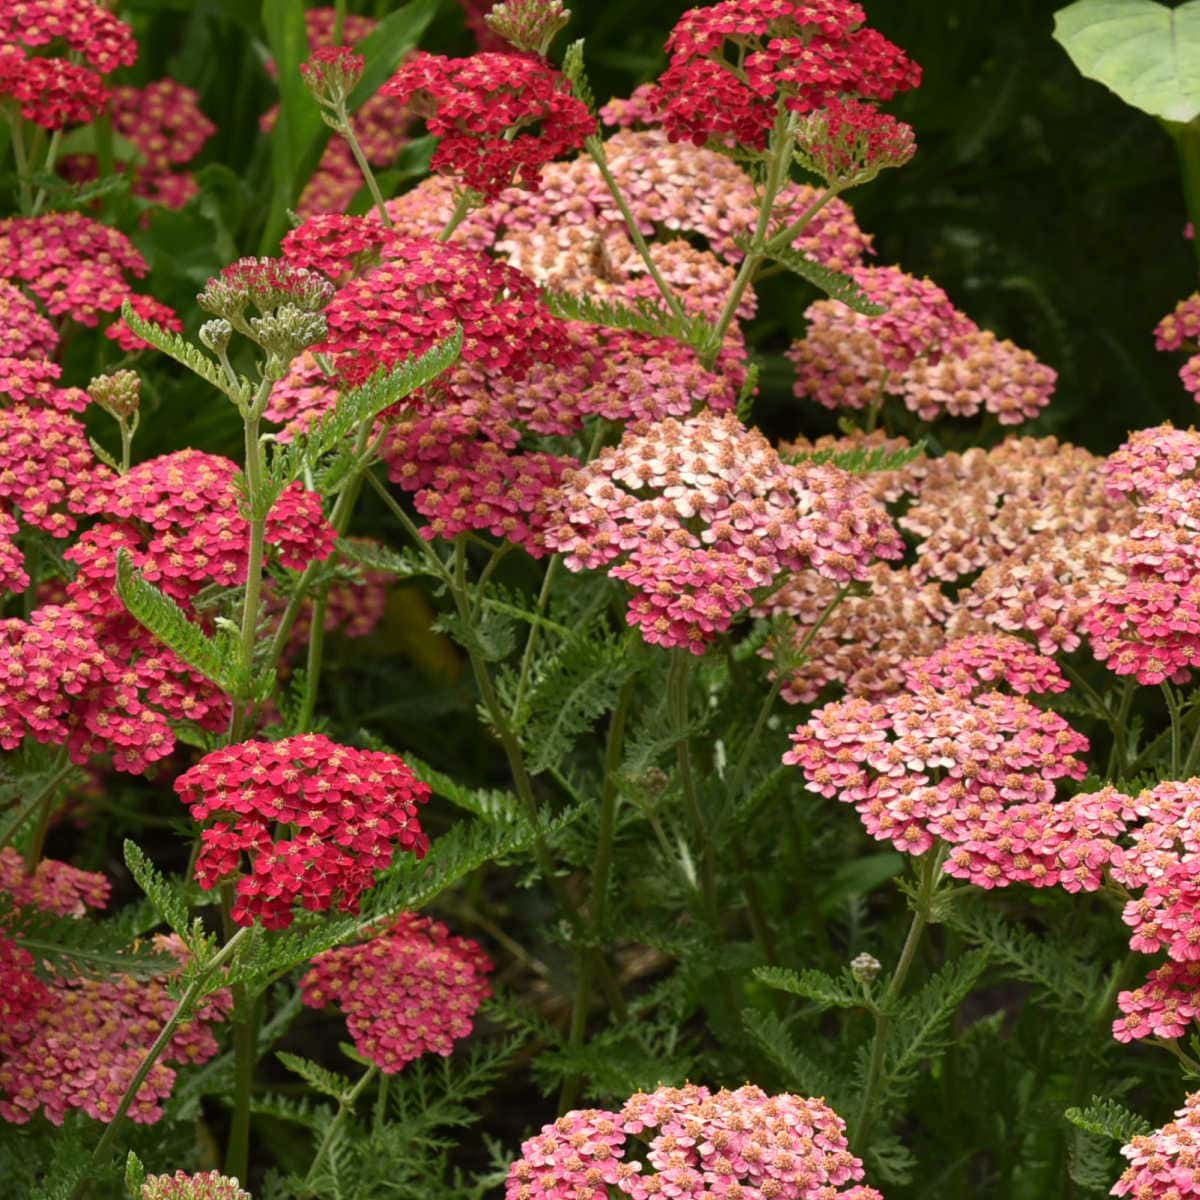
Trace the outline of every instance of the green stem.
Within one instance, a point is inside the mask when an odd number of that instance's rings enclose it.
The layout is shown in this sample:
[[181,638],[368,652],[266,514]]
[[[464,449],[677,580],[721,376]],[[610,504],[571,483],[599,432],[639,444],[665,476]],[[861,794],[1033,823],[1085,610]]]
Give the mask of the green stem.
[[29,176],[28,154],[24,134],[24,126],[20,114],[14,109],[9,109],[7,114],[18,184],[19,204],[22,213],[29,214],[32,209],[32,193]]
[[[594,934],[602,933],[607,921],[608,894],[614,845],[619,792],[618,777],[622,760],[626,724],[634,693],[634,679],[630,678],[623,686],[611,718],[607,739],[597,841],[593,866],[589,919]],[[581,1049],[585,1039],[594,964],[601,951],[592,947],[583,947],[580,952],[568,1044],[573,1051]],[[576,1075],[565,1080],[560,1096],[559,1111],[564,1113],[575,1106],[582,1084],[582,1077]]]
[[[1120,778],[1127,761],[1127,722],[1136,686],[1134,678],[1127,678],[1124,683],[1117,713],[1110,723],[1112,738],[1112,744],[1106,773],[1109,778]],[[1186,764],[1191,765],[1193,752],[1200,748],[1200,741],[1194,741]]]
[[316,1174],[326,1155],[333,1144],[343,1122],[354,1107],[359,1097],[372,1081],[380,1069],[373,1064],[363,1075],[348,1094],[339,1098],[339,1106],[333,1119],[328,1126],[304,1181],[306,1190],[312,1183]]
[[[513,706],[514,713],[520,713],[529,681],[540,632],[540,621],[534,621],[531,625],[522,656]],[[539,619],[544,615],[562,556],[556,554],[549,559],[536,602],[535,614]]]
[[1175,1040],[1161,1038],[1147,1039],[1152,1044],[1157,1045],[1166,1050],[1182,1063],[1189,1074],[1195,1076],[1200,1075],[1200,1061],[1185,1053]]
[[1181,758],[1181,724],[1180,720],[1181,706],[1170,683],[1165,680],[1160,686],[1167,706],[1170,718],[1170,762],[1171,778],[1176,779],[1180,778]]
[[[178,1027],[189,1015],[212,975],[228,962],[251,932],[250,928],[240,928],[207,965],[187,988],[153,1044],[144,1056],[122,1097],[112,1118],[92,1153],[90,1162],[93,1168],[101,1166],[116,1136],[120,1124],[150,1071],[170,1042]],[[86,1194],[91,1181],[85,1177],[79,1181],[71,1195],[71,1200],[78,1200]]]
[[347,142],[379,213],[382,224],[387,228],[392,228],[393,224],[373,170],[354,131],[344,99],[333,108],[338,124],[336,130]]
[[597,135],[586,139],[585,147],[594,162],[619,209],[626,223],[628,233],[654,282],[676,318],[686,319],[687,314],[681,302],[662,274],[653,259],[644,236],[619,184],[610,169],[603,141]]
[[[47,149],[43,169],[43,173],[48,175],[54,171],[62,138],[62,130],[56,129],[52,134]],[[38,192],[32,207],[32,215],[37,216],[41,210],[47,196],[47,188],[41,187]]]
[[715,923],[718,913],[714,849],[697,790],[691,760],[690,740],[687,732],[690,718],[689,685],[692,655],[685,647],[672,650],[667,685],[667,700],[669,717],[676,740],[677,772],[684,804],[701,854],[700,889],[706,912],[710,920]]
[[839,195],[841,188],[829,187],[804,210],[800,217],[771,236],[766,242],[764,248],[769,251],[790,247],[822,208]]
[[441,242],[447,242],[469,213],[474,206],[474,198],[468,190],[464,189],[457,197],[451,216],[436,239]]
[[932,902],[940,877],[940,870],[945,848],[940,843],[936,849],[924,856],[921,861],[919,888],[909,929],[899,958],[883,995],[874,1009],[875,1027],[867,1077],[857,1116],[851,1128],[849,1142],[855,1154],[861,1157],[865,1154],[874,1117],[875,1098],[882,1080],[887,1042],[891,1027],[893,1005],[901,992],[914,960],[931,912]]
[[714,327],[712,335],[712,349],[705,357],[705,365],[711,367],[719,354],[726,334],[735,318],[742,299],[763,260],[767,234],[775,201],[788,177],[796,128],[794,115],[781,108],[771,135],[768,174],[753,236],[723,309]]
[[374,1132],[377,1136],[382,1132],[386,1119],[390,1076],[380,1072],[380,1081],[378,1094],[374,1111]]
[[247,1178],[249,1162],[250,1130],[250,1103],[258,1054],[257,1036],[261,1012],[261,996],[250,994],[243,984],[235,987],[235,1007],[241,1010],[242,1019],[235,1022],[233,1030],[234,1076],[233,1109],[225,1159],[225,1173],[242,1180]]

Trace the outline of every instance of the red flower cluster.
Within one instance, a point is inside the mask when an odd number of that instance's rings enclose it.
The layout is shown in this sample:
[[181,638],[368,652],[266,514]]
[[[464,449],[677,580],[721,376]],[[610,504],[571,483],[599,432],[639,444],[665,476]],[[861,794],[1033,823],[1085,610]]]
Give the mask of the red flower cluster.
[[[668,1196],[688,1200],[718,1196],[773,1197],[782,1200],[883,1200],[875,1189],[861,1185],[845,1187],[863,1177],[862,1163],[848,1150],[843,1120],[821,1100],[786,1094],[770,1096],[753,1085],[716,1092],[691,1084],[681,1088],[664,1087],[632,1096],[619,1111],[573,1110],[522,1144],[522,1156],[509,1167],[505,1200],[599,1200],[613,1188],[637,1200]],[[635,1138],[648,1144],[643,1161],[630,1157]]]
[[[144,1055],[177,1005],[168,988],[176,971],[147,978],[118,975],[104,979],[54,979],[46,985],[45,1000],[27,1021],[0,1023],[0,1116],[14,1124],[25,1124],[40,1110],[52,1124],[61,1125],[67,1114],[76,1109],[101,1122],[110,1122]],[[149,1125],[162,1117],[161,1101],[171,1095],[176,1073],[170,1064],[198,1064],[210,1060],[220,1049],[209,1025],[225,1018],[233,1006],[230,994],[225,989],[209,996],[192,1019],[181,1025],[137,1092],[128,1114],[131,1120]],[[178,938],[156,937],[157,948],[181,958],[185,952]]]
[[10,1028],[24,1025],[35,1020],[49,998],[48,987],[36,976],[34,960],[27,950],[0,934],[0,1028]]
[[[110,96],[101,76],[137,60],[137,48],[131,28],[95,0],[6,0],[0,7],[0,95],[11,96],[20,106],[23,117],[51,130],[92,120],[104,110]],[[61,42],[61,55],[49,57],[26,53]]]
[[921,72],[898,47],[864,24],[864,9],[849,0],[725,0],[709,6],[691,9],[676,24],[666,43],[671,60],[650,98],[672,140],[690,140],[699,145],[711,138],[762,148],[775,121],[778,103],[795,113],[806,114],[844,98],[890,99],[899,91],[919,85]]
[[514,184],[537,190],[541,166],[576,149],[596,130],[586,105],[571,95],[568,81],[542,58],[530,54],[487,52],[459,59],[419,52],[410,57],[381,90],[381,95],[393,97],[425,119],[429,132],[442,139],[431,162],[434,171],[459,177],[465,185],[491,199]]
[[345,1014],[347,1026],[358,1052],[391,1075],[424,1053],[451,1054],[454,1042],[470,1034],[474,1013],[491,992],[485,977],[494,966],[476,942],[452,935],[442,923],[407,912],[385,931],[360,944],[339,947],[319,954],[300,983],[306,1005],[316,1008],[335,1003]]
[[[360,895],[374,884],[375,872],[390,865],[397,847],[423,857],[429,843],[417,818],[417,806],[427,801],[430,793],[398,756],[337,745],[322,735],[306,734],[273,743],[249,741],[211,752],[175,781],[175,788],[196,821],[216,820],[201,833],[202,849],[196,863],[196,878],[206,890],[229,878],[237,880],[233,919],[244,926],[260,920],[265,928],[286,928],[293,920],[293,905],[298,901],[312,912],[336,907],[356,912]],[[292,836],[273,841],[273,832],[278,825],[292,826]],[[243,852],[250,856],[251,874],[239,873]]]
[[336,356],[339,373],[348,384],[361,383],[381,367],[391,367],[411,355],[419,355],[451,335],[457,325],[463,327],[463,362],[516,378],[536,362],[560,363],[569,350],[562,323],[549,313],[532,281],[511,268],[472,251],[422,238],[396,238],[388,244],[384,264],[344,285],[326,310],[329,338],[313,350]]
[[1021,696],[1007,695],[986,685],[1012,679],[1022,688],[1042,681],[1059,690],[1061,677],[1052,662],[1037,663],[1032,651],[1014,638],[970,641],[958,657],[955,642],[934,657],[909,663],[907,689],[875,700],[852,698],[826,705],[795,731],[784,761],[802,768],[810,790],[854,805],[869,833],[909,854],[924,854],[939,840],[952,846],[945,872],[988,888],[1019,882],[1077,890],[1099,888],[1110,845],[1097,831],[1115,832],[1105,806],[1095,797],[1053,804],[1057,779],[1084,777],[1087,767],[1076,755],[1088,748],[1088,741],[1056,714],[1043,711]]
[[903,547],[885,512],[855,478],[831,466],[787,466],[761,434],[745,427],[731,414],[703,413],[684,422],[672,419],[632,426],[618,445],[564,478],[560,493],[550,499],[555,514],[545,544],[563,554],[571,570],[592,569],[622,560],[609,573],[630,583],[636,591],[627,616],[650,643],[686,647],[698,655],[752,603],[754,590],[770,587],[786,572],[812,569],[840,581],[865,578],[872,558],[900,556]]

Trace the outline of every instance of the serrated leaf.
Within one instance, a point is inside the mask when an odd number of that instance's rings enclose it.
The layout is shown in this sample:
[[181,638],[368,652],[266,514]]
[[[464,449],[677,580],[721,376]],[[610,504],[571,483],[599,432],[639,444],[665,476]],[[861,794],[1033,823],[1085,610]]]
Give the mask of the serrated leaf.
[[122,307],[122,317],[135,334],[188,369],[240,406],[249,402],[253,389],[247,380],[240,380],[236,386],[227,378],[222,370],[198,348],[179,335],[141,317],[127,298]]
[[1194,0],[1171,8],[1151,0],[1080,0],[1056,12],[1053,36],[1066,51],[1081,74],[1104,85],[1133,107],[1168,121],[1186,123],[1200,115],[1200,0]]
[[863,1008],[866,1004],[861,987],[847,969],[838,978],[810,968],[799,972],[790,969],[777,967],[758,967],[752,973],[761,982],[772,988],[810,1000],[823,1009],[838,1008]]
[[125,1186],[130,1200],[141,1200],[141,1191],[145,1178],[145,1169],[143,1163],[133,1150],[129,1150],[127,1154],[124,1179]]
[[340,1102],[346,1098],[354,1087],[354,1081],[348,1077],[328,1069],[304,1057],[285,1051],[278,1051],[275,1056],[289,1070],[303,1079],[317,1092]]
[[226,666],[227,651],[190,620],[176,602],[147,580],[137,568],[129,551],[123,547],[117,551],[116,590],[122,602],[131,615],[186,663],[228,693],[232,694],[237,690]]
[[169,882],[157,869],[137,844],[128,839],[123,842],[124,861],[131,874],[156,911],[175,933],[187,940],[191,931],[188,907],[177,887]]
[[458,807],[490,822],[511,823],[520,819],[523,811],[518,797],[512,791],[484,788],[473,788],[465,786],[409,753],[405,753],[405,760],[416,776],[428,785],[435,794],[449,800]]
[[596,106],[595,96],[587,77],[584,59],[585,39],[578,39],[567,46],[563,56],[562,73],[570,83],[575,96],[586,105],[590,112],[595,112]]
[[802,1094],[834,1098],[840,1090],[832,1073],[799,1049],[782,1019],[777,1014],[751,1009],[742,1011],[743,1024],[759,1047],[782,1073],[790,1090]]
[[409,579],[437,575],[427,557],[407,548],[397,550],[384,544],[353,539],[341,539],[338,544],[338,552],[346,559],[368,570],[388,573],[400,579]]
[[545,289],[541,294],[551,312],[562,319],[583,321],[608,328],[628,330],[658,337],[670,337],[703,352],[711,347],[713,327],[702,318],[687,316],[681,317],[651,300],[642,298],[631,304]]
[[830,298],[841,302],[860,314],[867,316],[877,316],[888,310],[887,306],[872,301],[853,279],[843,273],[826,266],[791,248],[779,247],[765,252],[767,258],[806,280],[826,293]]
[[1090,1104],[1082,1108],[1074,1107],[1067,1109],[1063,1116],[1072,1124],[1088,1133],[1108,1138],[1122,1144],[1128,1144],[1134,1137],[1148,1134],[1153,1128],[1147,1120],[1132,1112],[1114,1100],[1094,1096]]
[[898,470],[922,457],[926,452],[926,444],[923,440],[911,446],[896,450],[891,450],[885,447],[858,447],[850,449],[829,448],[786,456],[784,460],[791,464],[832,465],[853,474],[865,474]]

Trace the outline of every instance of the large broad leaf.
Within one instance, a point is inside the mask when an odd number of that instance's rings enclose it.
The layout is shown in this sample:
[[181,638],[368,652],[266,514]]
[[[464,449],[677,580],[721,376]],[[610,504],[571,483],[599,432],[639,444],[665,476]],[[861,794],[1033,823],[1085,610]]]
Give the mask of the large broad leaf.
[[1200,0],[1191,0],[1172,9],[1151,0],[1080,0],[1056,12],[1054,38],[1062,45],[1082,74],[1104,84],[1130,105],[1168,121],[1186,123],[1200,115]]

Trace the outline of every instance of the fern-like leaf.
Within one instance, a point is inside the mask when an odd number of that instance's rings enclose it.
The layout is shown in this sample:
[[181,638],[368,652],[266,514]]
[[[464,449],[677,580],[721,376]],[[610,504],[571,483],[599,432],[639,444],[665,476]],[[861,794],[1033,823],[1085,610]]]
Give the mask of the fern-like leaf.
[[810,1000],[823,1010],[836,1008],[849,1009],[865,1007],[866,1003],[861,987],[846,968],[840,978],[812,969],[797,972],[786,968],[772,967],[757,967],[754,972],[755,977],[769,987]]
[[219,366],[183,337],[141,317],[127,298],[122,307],[122,317],[135,334],[187,368],[240,406],[249,404],[254,388],[246,379],[239,379],[236,384],[229,380]]
[[431,788],[433,792],[485,821],[503,824],[510,824],[521,819],[522,811],[518,797],[509,790],[467,787],[410,754],[405,754],[405,761],[417,776]]
[[188,904],[180,889],[165,878],[136,844],[127,838],[123,845],[125,863],[133,877],[156,911],[175,933],[187,940],[190,932]]
[[1095,1096],[1089,1105],[1082,1108],[1074,1107],[1067,1109],[1064,1115],[1071,1124],[1090,1134],[1104,1137],[1123,1144],[1128,1144],[1134,1137],[1148,1134],[1153,1129],[1148,1121],[1129,1110],[1114,1100]]
[[926,443],[922,440],[911,446],[898,450],[890,450],[884,447],[861,447],[848,450],[826,449],[789,456],[786,461],[793,464],[832,465],[855,475],[898,470],[925,455]]
[[888,310],[887,306],[872,301],[855,281],[843,273],[826,266],[791,248],[780,247],[767,251],[767,258],[811,283],[829,296],[865,316],[877,316]]
[[328,1069],[313,1061],[287,1051],[280,1051],[275,1055],[286,1068],[302,1078],[315,1091],[341,1103],[346,1101],[354,1087],[354,1081],[346,1076]]
[[751,1009],[742,1012],[743,1025],[759,1048],[780,1072],[790,1090],[803,1095],[824,1096],[834,1102],[842,1090],[833,1074],[799,1049],[784,1022],[777,1014]]
[[649,299],[638,299],[632,304],[624,304],[583,295],[579,296],[547,289],[541,294],[551,312],[563,319],[582,321],[610,328],[628,330],[658,337],[670,337],[703,352],[711,347],[713,328],[709,323],[698,317],[680,316]]
[[129,613],[185,662],[228,693],[232,694],[237,690],[227,665],[231,652],[229,646],[209,637],[188,618],[176,602],[143,577],[126,548],[120,548],[117,554],[117,593]]

